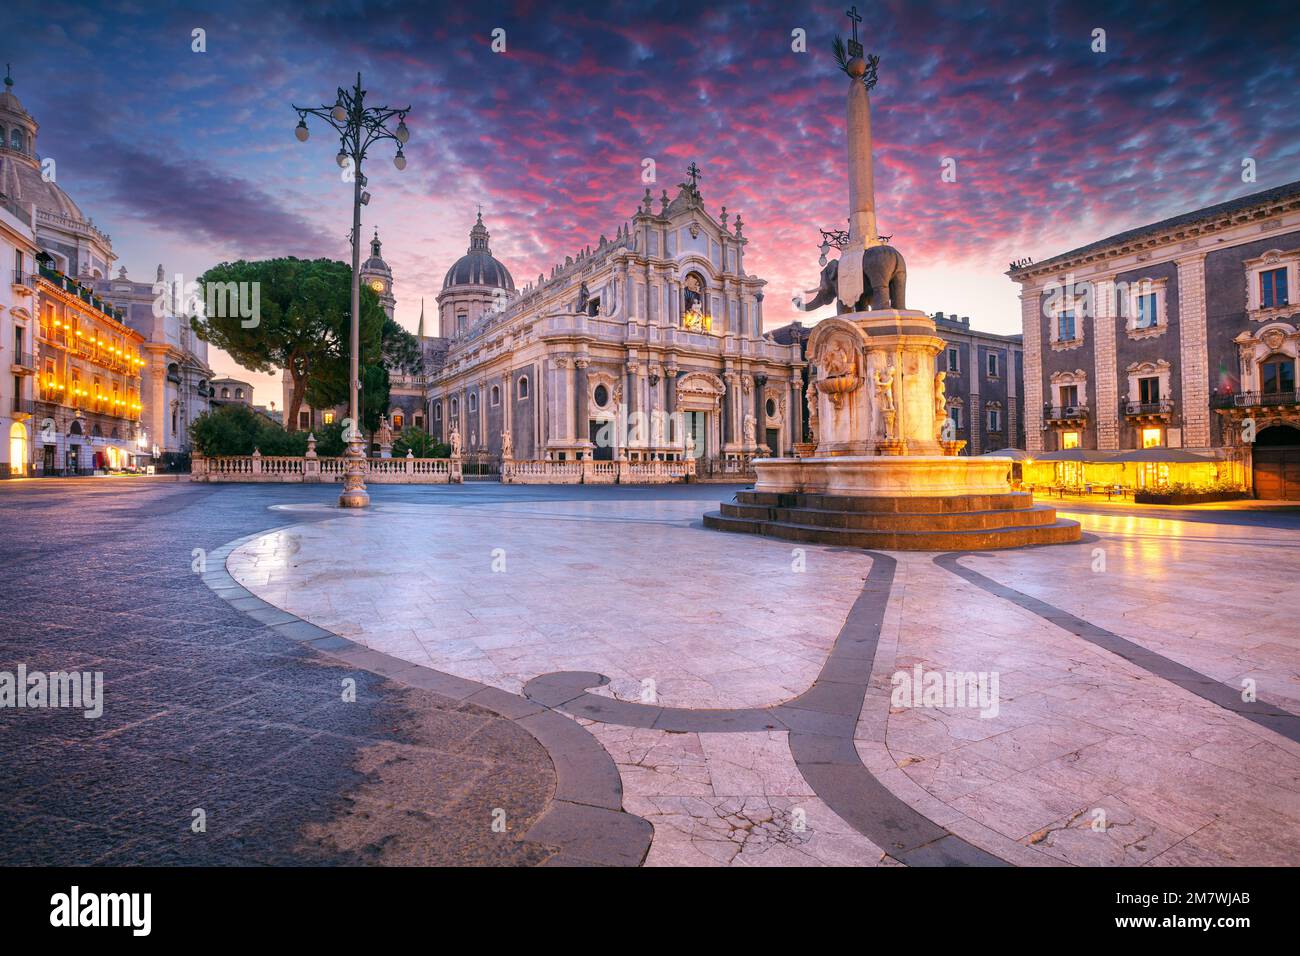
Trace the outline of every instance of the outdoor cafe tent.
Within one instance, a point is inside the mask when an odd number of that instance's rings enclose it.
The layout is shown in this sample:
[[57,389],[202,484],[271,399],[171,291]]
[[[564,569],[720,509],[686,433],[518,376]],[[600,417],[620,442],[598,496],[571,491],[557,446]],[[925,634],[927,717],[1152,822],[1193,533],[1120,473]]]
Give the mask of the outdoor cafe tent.
[[1075,448],[1043,453],[1025,462],[1024,471],[1024,482],[1034,485],[1061,486],[1080,486],[1089,484],[1108,485],[1123,484],[1124,464],[1113,461],[1117,453],[1092,449]]

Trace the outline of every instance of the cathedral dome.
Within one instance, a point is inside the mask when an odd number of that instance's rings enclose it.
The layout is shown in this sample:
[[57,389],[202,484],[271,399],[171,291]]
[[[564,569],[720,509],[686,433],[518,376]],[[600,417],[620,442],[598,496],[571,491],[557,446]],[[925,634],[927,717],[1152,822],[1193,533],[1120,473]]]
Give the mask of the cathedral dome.
[[488,244],[489,234],[483,223],[480,211],[477,221],[470,234],[470,245],[466,255],[460,258],[447,272],[443,286],[443,291],[460,286],[473,286],[504,289],[510,292],[515,290],[513,279],[507,268],[492,255]]
[[67,217],[80,222],[86,221],[80,209],[55,181],[42,175],[40,158],[35,151],[37,124],[13,92],[14,81],[10,75],[4,78],[4,90],[0,94],[0,193],[18,202],[34,204],[37,209],[53,215]]

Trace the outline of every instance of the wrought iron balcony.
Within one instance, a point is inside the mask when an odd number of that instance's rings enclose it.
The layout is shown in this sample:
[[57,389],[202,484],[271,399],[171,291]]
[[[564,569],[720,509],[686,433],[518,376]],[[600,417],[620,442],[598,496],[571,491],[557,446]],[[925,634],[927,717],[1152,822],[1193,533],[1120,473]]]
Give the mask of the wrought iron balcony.
[[21,352],[23,353],[14,353],[11,358],[11,367],[20,373],[34,373],[36,365],[35,358],[31,353]]
[[1085,404],[1056,406],[1044,405],[1044,420],[1049,423],[1062,422],[1083,422],[1089,418],[1089,407]]
[[17,292],[21,294],[28,295],[32,295],[35,285],[35,278],[32,273],[22,270],[13,270],[12,276],[12,284]]
[[1300,404],[1300,389],[1282,392],[1262,392],[1254,391],[1216,394],[1211,397],[1211,406],[1215,408],[1241,408],[1287,406]]
[[1123,414],[1128,417],[1159,418],[1168,418],[1173,415],[1174,403],[1170,398],[1152,401],[1126,401],[1121,403]]

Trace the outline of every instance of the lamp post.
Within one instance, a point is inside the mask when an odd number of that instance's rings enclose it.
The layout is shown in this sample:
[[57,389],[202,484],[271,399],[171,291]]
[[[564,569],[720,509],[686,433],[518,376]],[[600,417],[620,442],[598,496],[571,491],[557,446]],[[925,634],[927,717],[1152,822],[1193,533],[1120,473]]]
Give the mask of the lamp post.
[[[362,191],[367,182],[360,169],[368,148],[377,141],[391,138],[399,145],[393,162],[398,170],[404,169],[407,163],[402,149],[410,137],[404,120],[411,107],[392,109],[387,107],[367,108],[364,104],[365,92],[358,72],[356,84],[351,90],[338,87],[336,103],[315,108],[292,107],[300,117],[294,134],[301,143],[309,138],[306,116],[311,115],[326,122],[340,135],[340,148],[335,161],[346,171],[350,162],[354,188],[353,205],[350,346],[350,393],[344,485],[339,501],[340,507],[359,508],[368,506],[369,496],[365,487],[365,456],[359,420],[360,278],[360,224],[361,206],[369,201],[369,194]],[[400,122],[392,131],[387,125],[395,116]]]

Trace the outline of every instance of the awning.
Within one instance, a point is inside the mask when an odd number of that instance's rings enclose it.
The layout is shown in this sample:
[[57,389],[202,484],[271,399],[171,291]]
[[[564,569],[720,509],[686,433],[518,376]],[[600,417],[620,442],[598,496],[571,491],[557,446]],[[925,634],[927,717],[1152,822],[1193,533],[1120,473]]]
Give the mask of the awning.
[[1184,449],[1160,447],[1127,450],[1108,460],[1124,463],[1208,463],[1218,460],[1208,456]]
[[1009,458],[1018,461],[1030,460],[1032,456],[1026,450],[1015,448],[1005,448],[1000,450],[988,452],[975,457],[1002,457]]
[[1096,463],[1108,463],[1114,461],[1118,452],[1089,449],[1075,448],[1039,454],[1035,460],[1041,462],[1073,462]]

